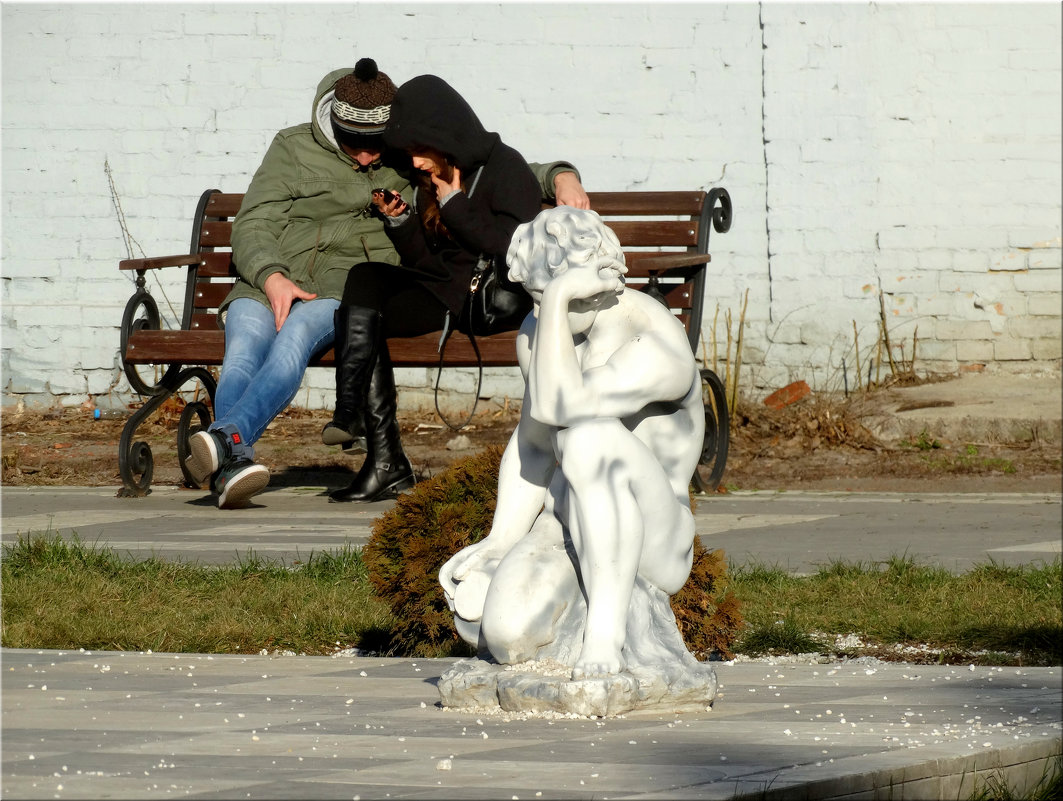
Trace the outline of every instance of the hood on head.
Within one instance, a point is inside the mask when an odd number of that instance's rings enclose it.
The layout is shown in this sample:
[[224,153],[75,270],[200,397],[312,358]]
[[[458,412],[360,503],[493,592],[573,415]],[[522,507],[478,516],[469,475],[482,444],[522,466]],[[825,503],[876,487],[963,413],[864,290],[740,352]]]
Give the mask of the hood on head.
[[392,102],[390,116],[384,138],[388,147],[404,150],[426,146],[452,157],[459,168],[465,171],[485,163],[498,138],[498,134],[486,131],[471,107],[460,94],[441,78],[433,75],[421,75],[400,86]]
[[342,68],[328,73],[319,83],[316,90],[311,114],[311,121],[314,138],[323,144],[327,143],[332,149],[339,150],[331,124],[331,106],[335,91],[335,86],[339,79],[353,72],[353,68]]

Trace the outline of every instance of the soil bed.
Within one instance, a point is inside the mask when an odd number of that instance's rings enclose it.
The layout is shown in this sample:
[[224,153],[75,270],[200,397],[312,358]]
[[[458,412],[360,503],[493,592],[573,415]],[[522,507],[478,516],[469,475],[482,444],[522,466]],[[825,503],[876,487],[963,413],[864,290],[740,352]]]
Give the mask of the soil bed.
[[[730,453],[720,490],[814,490],[880,492],[1059,492],[1063,483],[1059,443],[994,443],[939,442],[932,437],[902,442],[880,442],[861,423],[874,409],[873,401],[826,403],[812,397],[776,411],[754,403],[741,407],[732,428]],[[86,409],[36,411],[9,409],[2,414],[2,481],[11,485],[122,486],[118,470],[118,444],[124,419],[95,420]],[[256,458],[271,470],[271,486],[341,487],[347,485],[363,459],[320,444],[320,432],[331,413],[293,409],[279,416],[256,445]],[[404,446],[420,478],[430,477],[455,460],[494,444],[505,445],[517,421],[517,412],[510,410],[483,410],[460,432],[451,431],[435,414],[400,414]],[[177,463],[175,435],[180,408],[172,402],[138,430],[136,439],[148,442],[154,455],[153,486],[181,486],[183,478]]]

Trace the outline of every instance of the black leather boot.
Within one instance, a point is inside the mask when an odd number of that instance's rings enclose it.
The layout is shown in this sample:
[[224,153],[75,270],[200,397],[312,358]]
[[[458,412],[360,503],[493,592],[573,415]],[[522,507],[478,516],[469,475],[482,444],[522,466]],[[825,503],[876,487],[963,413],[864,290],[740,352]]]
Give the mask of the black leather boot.
[[397,397],[393,372],[386,344],[381,342],[369,385],[365,409],[367,453],[364,463],[352,482],[347,488],[330,493],[330,502],[370,502],[397,495],[399,491],[409,488],[415,483],[412,465],[402,449],[399,427],[396,419]]
[[336,403],[333,418],[322,430],[322,442],[327,445],[341,445],[346,452],[361,453],[366,452],[364,417],[365,399],[380,339],[381,315],[377,311],[362,307],[341,306],[335,311]]

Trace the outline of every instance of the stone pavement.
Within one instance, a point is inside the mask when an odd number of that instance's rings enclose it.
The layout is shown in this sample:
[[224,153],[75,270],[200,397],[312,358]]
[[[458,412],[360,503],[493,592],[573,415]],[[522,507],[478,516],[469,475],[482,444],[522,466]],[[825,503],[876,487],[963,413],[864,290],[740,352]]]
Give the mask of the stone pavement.
[[967,798],[986,781],[1007,780],[1013,789],[1035,785],[1061,752],[1061,668],[1005,668],[862,663],[814,664],[716,663],[721,690],[712,709],[600,719],[526,717],[441,709],[434,684],[451,661],[356,657],[232,656],[6,650],[3,654],[3,798],[55,798],[490,799]]
[[909,386],[897,386],[887,389],[879,399],[883,407],[882,412],[869,426],[875,434],[888,441],[917,435],[924,430],[935,437],[963,442],[1000,442],[1037,440],[1059,444],[1063,435],[1063,383],[1059,374],[1035,376],[973,373],[952,380]]

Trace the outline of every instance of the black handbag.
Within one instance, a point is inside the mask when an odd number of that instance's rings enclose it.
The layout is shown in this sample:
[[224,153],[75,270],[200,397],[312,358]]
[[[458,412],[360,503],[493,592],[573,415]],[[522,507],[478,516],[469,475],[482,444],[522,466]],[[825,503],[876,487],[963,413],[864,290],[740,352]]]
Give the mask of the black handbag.
[[504,264],[500,268],[494,260],[481,257],[473,273],[465,306],[459,326],[465,333],[474,336],[483,336],[518,329],[533,306],[532,299],[523,286],[509,279]]
[[511,281],[492,259],[481,257],[473,273],[465,303],[459,317],[457,328],[467,336],[477,357],[477,381],[472,408],[464,420],[456,425],[446,418],[440,408],[438,400],[439,383],[445,358],[446,345],[453,331],[450,325],[450,313],[447,313],[439,346],[440,356],[435,385],[435,407],[440,419],[452,430],[459,431],[471,421],[477,407],[482,383],[483,371],[480,352],[476,340],[476,336],[485,336],[505,331],[518,330],[533,306],[532,299],[523,286]]

